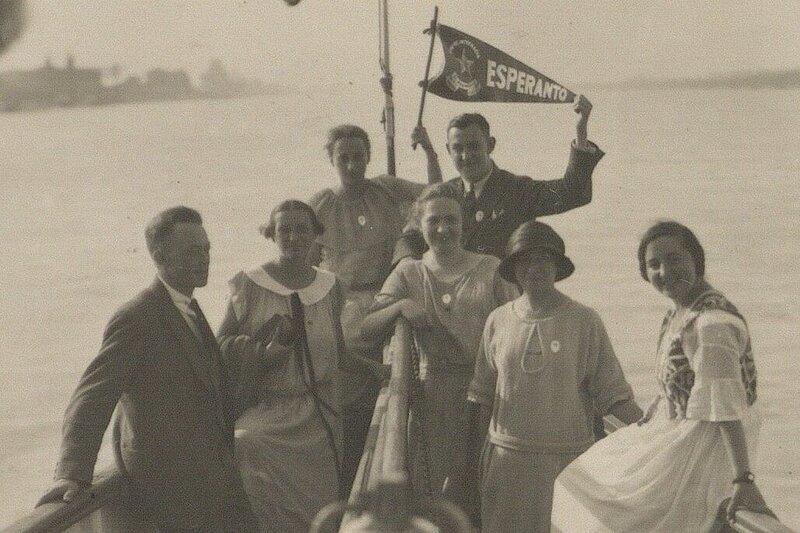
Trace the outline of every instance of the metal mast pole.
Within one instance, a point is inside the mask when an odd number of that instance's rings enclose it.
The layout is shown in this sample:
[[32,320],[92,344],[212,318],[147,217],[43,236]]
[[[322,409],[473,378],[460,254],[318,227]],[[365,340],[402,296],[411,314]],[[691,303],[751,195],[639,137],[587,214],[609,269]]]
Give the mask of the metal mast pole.
[[388,20],[388,9],[387,0],[379,0],[380,44],[380,64],[383,76],[380,81],[384,91],[385,97],[385,102],[382,121],[384,125],[387,148],[387,173],[390,175],[396,175],[395,153],[395,132],[394,109],[392,90],[392,77],[390,69],[389,41]]

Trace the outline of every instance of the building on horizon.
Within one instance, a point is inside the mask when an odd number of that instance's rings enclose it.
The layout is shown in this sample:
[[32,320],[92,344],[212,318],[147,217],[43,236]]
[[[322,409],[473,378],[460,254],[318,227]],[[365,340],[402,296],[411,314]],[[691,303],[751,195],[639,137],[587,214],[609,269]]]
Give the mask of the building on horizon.
[[37,69],[0,72],[0,111],[24,111],[58,106],[65,107],[127,103],[157,100],[172,100],[192,98],[230,98],[259,95],[268,92],[278,92],[280,88],[266,86],[260,80],[240,78],[230,75],[220,59],[216,58],[211,60],[208,70],[201,75],[201,89],[194,87],[187,72],[182,69],[173,70],[154,68],[147,71],[143,79],[137,76],[129,76],[119,83],[120,67],[116,64],[108,69],[76,67],[74,55],[69,54],[63,68],[55,67],[49,58]]
[[69,54],[64,68],[55,67],[49,57],[41,67],[28,71],[16,71],[0,72],[0,102],[5,102],[6,106],[10,104],[29,102],[50,102],[56,105],[90,105],[97,102],[103,87],[101,69],[76,67],[74,56]]

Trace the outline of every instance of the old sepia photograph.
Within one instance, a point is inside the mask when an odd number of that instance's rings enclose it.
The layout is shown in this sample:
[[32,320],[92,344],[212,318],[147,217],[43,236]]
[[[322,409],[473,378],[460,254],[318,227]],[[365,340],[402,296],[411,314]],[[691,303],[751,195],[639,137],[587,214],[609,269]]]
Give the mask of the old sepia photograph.
[[0,532],[401,532],[511,533],[800,532],[800,96],[800,3],[791,0],[557,1],[381,0],[0,0],[0,357]]

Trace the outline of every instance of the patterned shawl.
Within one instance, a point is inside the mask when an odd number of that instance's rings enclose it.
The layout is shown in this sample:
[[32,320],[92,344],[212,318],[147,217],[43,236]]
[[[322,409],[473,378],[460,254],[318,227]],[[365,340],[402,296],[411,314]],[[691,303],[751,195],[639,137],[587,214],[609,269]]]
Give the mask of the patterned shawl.
[[[731,314],[746,322],[733,304],[717,291],[711,290],[704,293],[693,303],[678,332],[671,340],[665,363],[659,367],[659,378],[664,396],[669,400],[670,418],[684,418],[689,397],[695,380],[695,376],[688,358],[683,349],[683,336],[703,312],[711,310],[720,310]],[[749,337],[739,360],[741,376],[746,392],[748,405],[752,405],[756,400],[757,375]],[[674,315],[674,311],[669,311],[663,320],[659,338],[659,347],[668,331],[670,323]]]

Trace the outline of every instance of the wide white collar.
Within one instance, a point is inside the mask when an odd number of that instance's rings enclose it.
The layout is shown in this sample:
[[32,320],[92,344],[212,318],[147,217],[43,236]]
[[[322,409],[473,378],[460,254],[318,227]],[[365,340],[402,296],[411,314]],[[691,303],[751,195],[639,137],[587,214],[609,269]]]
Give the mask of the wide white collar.
[[291,289],[281,284],[266,272],[263,267],[258,267],[244,272],[255,284],[282,296],[288,296],[295,292],[299,295],[302,305],[312,305],[322,300],[330,291],[336,283],[336,278],[334,274],[328,271],[314,267],[316,274],[315,278],[312,283],[305,287],[297,290]]

